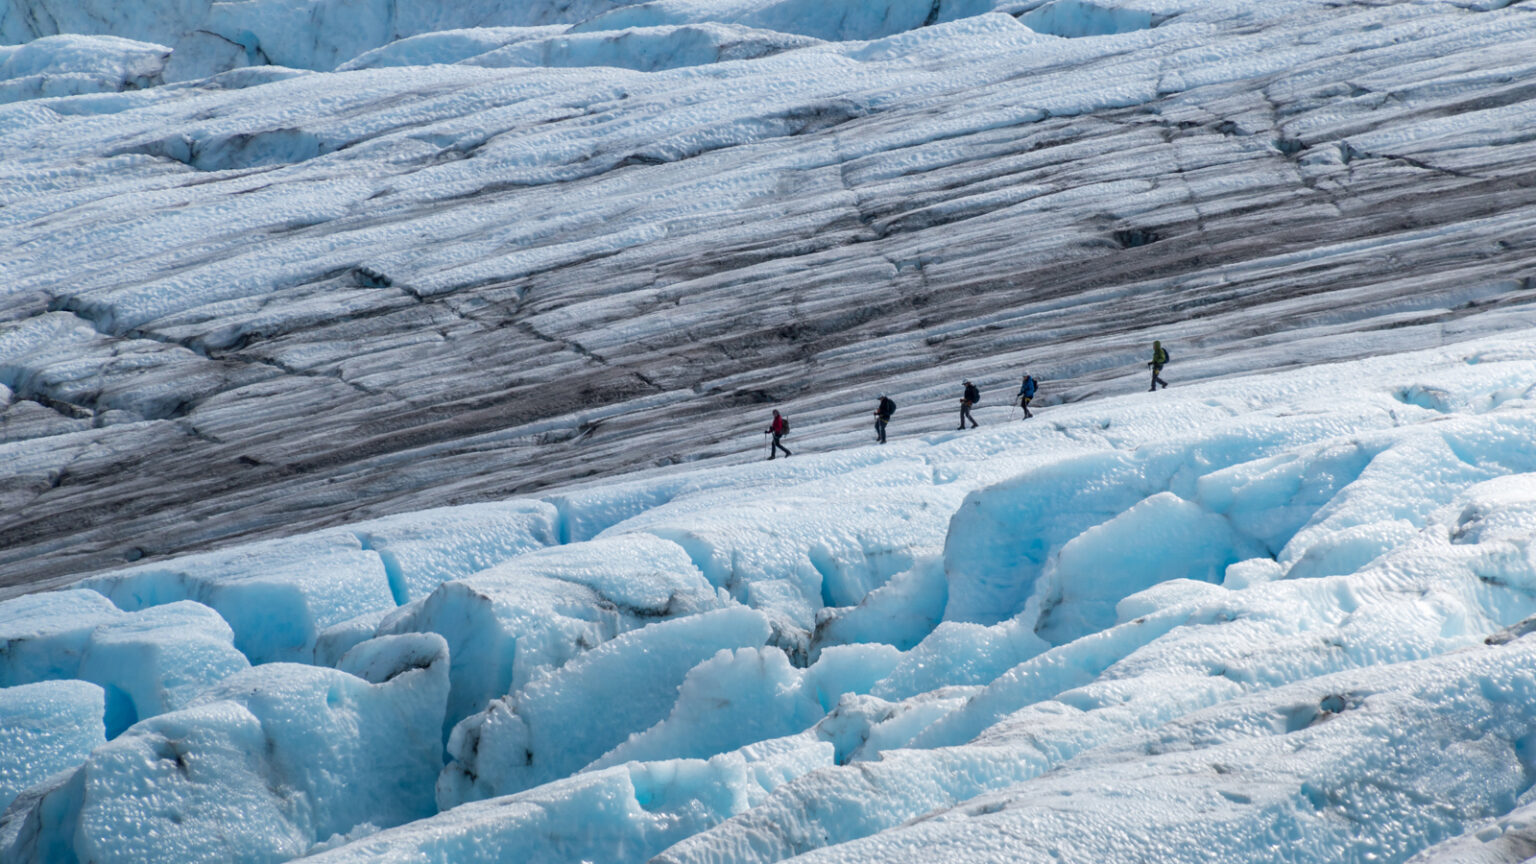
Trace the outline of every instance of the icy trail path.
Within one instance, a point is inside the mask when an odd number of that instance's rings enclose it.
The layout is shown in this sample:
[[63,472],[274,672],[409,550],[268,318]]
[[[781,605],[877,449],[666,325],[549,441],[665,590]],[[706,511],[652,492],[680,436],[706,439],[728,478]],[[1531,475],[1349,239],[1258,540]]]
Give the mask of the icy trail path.
[[[557,46],[493,30],[418,37],[341,73],[240,68],[210,80],[0,107],[0,590],[160,556],[431,506],[490,500],[641,468],[740,462],[756,455],[769,406],[795,417],[794,447],[816,453],[862,442],[879,391],[898,399],[897,436],[949,428],[961,378],[975,377],[987,393],[979,419],[993,425],[1021,368],[1045,380],[1047,406],[1140,389],[1150,339],[1169,342],[1175,382],[1437,345],[1535,323],[1536,132],[1532,128],[1536,16],[1528,3],[1483,11],[1477,4],[1137,3],[1118,10],[1059,0],[943,23],[872,42],[805,43],[762,27],[787,23],[742,5],[665,4],[606,15]],[[617,63],[661,70],[518,68],[529,63]],[[726,63],[728,42],[779,53]],[[466,65],[388,66],[467,56]]]
[[1035,420],[757,464],[682,472],[532,498],[422,512],[100,574],[69,590],[0,602],[0,729],[19,738],[0,752],[1,860],[278,862],[313,852],[319,862],[978,862],[1522,861],[1536,833],[1536,638],[1536,351],[1528,331],[1447,348],[1197,384],[1052,408]]

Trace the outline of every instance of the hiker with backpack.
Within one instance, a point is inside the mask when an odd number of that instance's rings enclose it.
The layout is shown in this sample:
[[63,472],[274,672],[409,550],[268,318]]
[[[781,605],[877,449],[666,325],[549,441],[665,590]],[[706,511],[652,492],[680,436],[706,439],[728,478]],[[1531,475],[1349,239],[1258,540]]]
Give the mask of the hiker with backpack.
[[875,416],[876,441],[882,445],[886,443],[886,427],[892,415],[896,409],[896,403],[885,395],[881,395]]
[[964,382],[964,389],[961,401],[960,425],[958,430],[964,430],[966,422],[970,422],[972,429],[978,425],[971,415],[971,407],[980,401],[980,392],[970,380]]
[[1152,380],[1149,392],[1157,390],[1160,384],[1165,389],[1168,383],[1160,378],[1160,371],[1170,360],[1169,352],[1161,346],[1161,342],[1154,340],[1152,361],[1147,364],[1152,370]]
[[1018,404],[1023,410],[1023,419],[1028,419],[1033,416],[1029,409],[1029,405],[1034,397],[1038,387],[1036,380],[1027,373],[1023,377],[1018,395]]
[[772,434],[769,461],[777,457],[777,451],[782,450],[786,458],[793,454],[781,443],[781,438],[789,433],[789,421],[775,408],[770,426],[764,434]]

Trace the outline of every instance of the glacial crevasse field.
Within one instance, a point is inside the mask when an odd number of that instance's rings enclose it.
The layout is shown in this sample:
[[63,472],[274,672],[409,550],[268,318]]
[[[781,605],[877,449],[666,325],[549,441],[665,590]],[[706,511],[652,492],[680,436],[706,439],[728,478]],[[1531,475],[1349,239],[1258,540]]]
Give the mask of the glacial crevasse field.
[[[0,862],[642,862],[1520,862],[1536,851],[1536,383],[1536,7],[1527,2],[1251,3],[1226,0],[770,0],[536,3],[250,0],[0,0],[0,187]],[[762,462],[770,407],[792,417],[791,459]],[[982,385],[978,430],[953,429],[963,378]],[[1168,390],[1145,392],[1151,339],[1173,351]],[[899,402],[887,446],[873,446],[870,413],[882,392]],[[1032,420],[1007,403],[1024,369],[1043,380]]]
[[324,861],[1405,861],[1519,861],[1530,851],[1536,724],[1536,588],[1536,416],[1531,412],[1536,350],[1524,335],[1266,376],[1242,377],[1046,410],[1022,423],[993,408],[979,430],[910,436],[887,445],[600,485],[539,498],[433,510],[99,574],[68,590],[27,595],[0,604],[0,719],[26,735],[0,762],[10,807],[0,828],[5,860]]

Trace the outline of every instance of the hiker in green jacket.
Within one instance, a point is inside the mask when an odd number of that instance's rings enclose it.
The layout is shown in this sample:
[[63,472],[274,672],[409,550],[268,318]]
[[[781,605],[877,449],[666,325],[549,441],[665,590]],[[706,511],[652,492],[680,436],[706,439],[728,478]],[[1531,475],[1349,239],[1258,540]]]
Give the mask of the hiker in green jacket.
[[1170,358],[1167,350],[1163,348],[1160,341],[1154,341],[1152,359],[1148,364],[1152,371],[1152,380],[1148,392],[1157,390],[1160,385],[1166,389],[1167,382],[1160,378],[1160,370],[1168,363]]

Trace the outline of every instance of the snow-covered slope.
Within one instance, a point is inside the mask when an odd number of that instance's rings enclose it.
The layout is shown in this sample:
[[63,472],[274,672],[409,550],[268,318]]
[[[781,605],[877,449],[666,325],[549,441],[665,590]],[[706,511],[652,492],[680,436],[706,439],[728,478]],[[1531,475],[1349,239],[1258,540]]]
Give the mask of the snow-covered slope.
[[[1068,402],[1136,389],[1151,338],[1174,349],[1178,381],[1422,347],[1532,324],[1535,135],[1529,125],[1536,19],[1529,5],[1054,1],[985,8],[939,4],[908,20],[909,5],[664,2],[628,8],[523,5],[527,20],[490,20],[468,5],[411,4],[423,21],[325,54],[351,72],[242,67],[202,81],[0,105],[0,583],[28,583],[295,529],[500,497],[627,471],[740,461],[753,453],[772,404],[790,412],[803,451],[857,443],[880,390],[897,397],[905,430],[945,428],[963,377],[983,384],[986,423],[1022,366],[1047,381],[1044,402]],[[251,2],[147,6],[120,35],[170,42],[196,16],[313,12],[309,41],[355,32],[331,23],[341,4]],[[120,29],[103,6],[13,0],[5,25]],[[380,38],[465,23],[506,26],[421,36],[354,58]]]
[[0,823],[0,856],[9,861],[280,861],[316,852],[318,861],[888,862],[893,861],[1519,861],[1528,847],[1536,692],[1536,456],[1536,347],[1520,336],[1045,408],[1037,418],[775,461],[615,482],[528,499],[415,514],[101,574],[68,591],[0,602],[0,729],[27,733],[0,749],[0,790],[16,799]]

